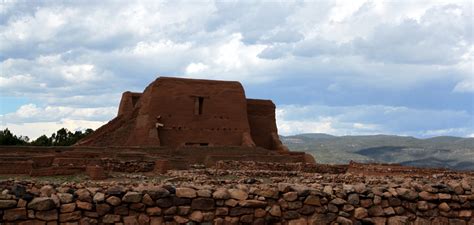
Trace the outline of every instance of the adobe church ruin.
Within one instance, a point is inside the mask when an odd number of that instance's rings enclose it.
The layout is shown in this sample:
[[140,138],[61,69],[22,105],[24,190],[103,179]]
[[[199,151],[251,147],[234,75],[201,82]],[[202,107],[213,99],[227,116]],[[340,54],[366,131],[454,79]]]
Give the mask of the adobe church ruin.
[[160,77],[153,82],[141,93],[123,92],[117,117],[104,126],[98,129],[95,133],[81,141],[78,145],[83,146],[167,146],[171,147],[190,146],[232,146],[257,147],[285,152],[289,150],[279,140],[275,119],[275,106],[271,100],[246,99],[243,87],[239,82]]
[[187,169],[193,164],[203,164],[208,167],[214,167],[218,161],[227,160],[287,163],[315,163],[314,157],[306,153],[289,151],[279,140],[275,118],[275,106],[271,100],[246,99],[242,85],[238,82],[160,77],[153,82],[141,93],[124,92],[122,96],[117,117],[98,129],[94,133],[80,141],[74,146],[65,147],[11,146],[0,146],[0,174],[60,175],[71,174],[83,171],[93,174],[97,173],[97,165],[106,171],[129,172],[163,172],[169,169]]

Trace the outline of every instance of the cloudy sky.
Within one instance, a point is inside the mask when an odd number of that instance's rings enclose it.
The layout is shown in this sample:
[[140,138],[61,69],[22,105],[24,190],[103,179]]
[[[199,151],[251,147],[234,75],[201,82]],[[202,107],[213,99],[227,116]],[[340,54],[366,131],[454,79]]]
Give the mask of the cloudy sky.
[[42,134],[50,134],[63,126],[71,130],[99,127],[115,116],[121,93],[126,90],[141,91],[159,75],[242,81],[247,97],[271,99],[276,103],[279,132],[284,135],[311,132],[321,132],[338,135],[383,134],[411,135],[421,138],[441,135],[474,136],[473,1],[375,1],[367,0],[335,1],[266,1],[258,3],[227,1],[223,2],[195,1],[185,3],[146,1],[17,1],[3,0],[0,4],[0,129],[7,127],[15,133],[34,138]]

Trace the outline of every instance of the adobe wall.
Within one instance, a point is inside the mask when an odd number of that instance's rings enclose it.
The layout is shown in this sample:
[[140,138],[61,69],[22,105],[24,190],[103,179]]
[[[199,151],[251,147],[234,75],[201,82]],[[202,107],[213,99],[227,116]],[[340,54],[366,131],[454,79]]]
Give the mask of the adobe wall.
[[122,94],[121,100],[119,106],[118,112],[118,116],[124,115],[125,114],[132,114],[135,106],[138,102],[142,94],[143,93],[136,93],[128,91]]
[[468,179],[460,179],[445,183],[436,182],[422,183],[415,181],[401,183],[390,179],[387,184],[380,180],[375,183],[333,183],[306,185],[283,183],[264,184],[198,185],[188,184],[176,185],[135,184],[126,186],[108,183],[70,184],[53,186],[24,182],[20,183],[0,182],[0,187],[4,190],[0,196],[0,223],[5,225],[14,224],[22,225],[29,224],[132,224],[150,225],[167,224],[193,224],[197,223],[220,224],[287,224],[291,225],[310,224],[421,224],[474,224],[473,212],[474,206],[474,190],[472,181]]
[[252,138],[257,146],[260,146],[267,149],[275,149],[273,143],[271,133],[277,133],[277,130],[275,116],[275,106],[271,100],[247,99],[247,106],[248,120],[250,125],[251,133]]

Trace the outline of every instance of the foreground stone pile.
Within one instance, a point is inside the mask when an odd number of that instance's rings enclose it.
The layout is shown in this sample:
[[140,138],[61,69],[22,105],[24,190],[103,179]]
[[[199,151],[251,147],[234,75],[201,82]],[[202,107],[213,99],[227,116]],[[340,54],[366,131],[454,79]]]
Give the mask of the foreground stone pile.
[[248,184],[238,183],[218,185],[195,185],[191,183],[165,184],[138,183],[126,185],[114,183],[78,184],[44,185],[22,182],[0,184],[4,189],[0,195],[0,224],[170,224],[288,224],[292,225],[307,224],[421,224],[474,224],[473,214],[474,204],[474,189],[471,177],[443,182],[428,182],[424,180],[400,179],[382,184],[373,185],[369,182],[348,184],[315,182],[308,184],[272,183],[266,184]]

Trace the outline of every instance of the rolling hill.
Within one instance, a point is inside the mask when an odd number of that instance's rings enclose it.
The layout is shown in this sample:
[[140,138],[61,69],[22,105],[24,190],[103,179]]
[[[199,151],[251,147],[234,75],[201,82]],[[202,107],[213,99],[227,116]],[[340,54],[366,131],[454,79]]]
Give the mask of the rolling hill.
[[474,170],[474,138],[465,138],[444,136],[422,139],[411,137],[388,135],[345,136],[336,136],[318,133],[309,133],[290,136],[282,136],[281,141],[292,150],[297,151],[304,151],[313,155],[318,163],[341,164],[345,164],[352,160],[359,162],[398,163],[403,165],[423,167],[442,167],[460,170]]

